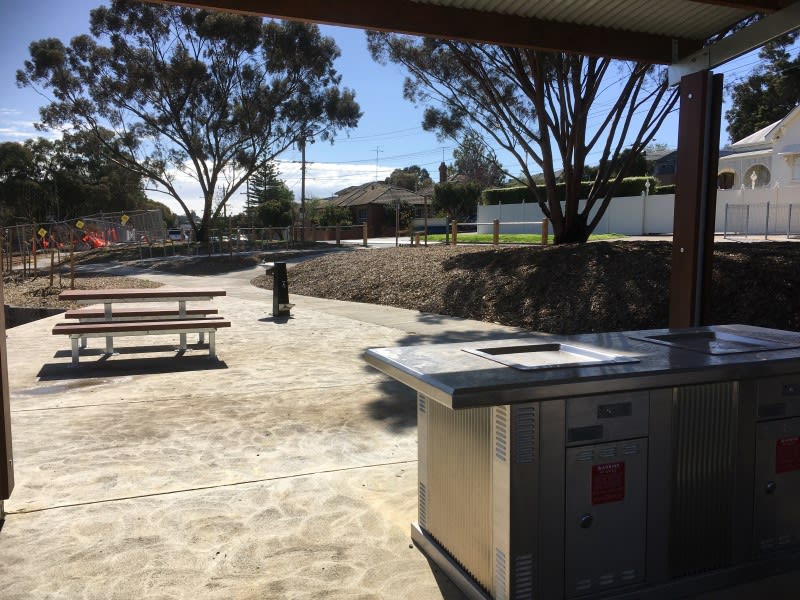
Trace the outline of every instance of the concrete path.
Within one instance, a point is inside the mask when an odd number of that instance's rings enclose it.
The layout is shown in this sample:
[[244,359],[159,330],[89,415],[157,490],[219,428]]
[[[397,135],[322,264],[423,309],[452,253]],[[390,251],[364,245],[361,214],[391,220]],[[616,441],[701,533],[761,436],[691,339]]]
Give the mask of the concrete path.
[[[414,394],[367,366],[361,357],[365,348],[421,341],[467,339],[513,334],[513,329],[389,308],[290,296],[295,305],[290,319],[273,319],[271,294],[248,284],[261,268],[213,278],[213,285],[226,288],[229,295],[215,303],[233,326],[217,334],[218,363],[208,361],[205,349],[190,349],[185,356],[175,357],[176,336],[119,339],[120,354],[98,363],[103,340],[90,340],[90,352],[76,369],[69,366],[68,341],[49,332],[60,315],[8,330],[8,344],[16,488],[5,505],[7,516],[0,537],[0,597],[4,600],[42,598],[461,598],[460,593],[410,543],[409,526],[416,518],[416,420]],[[208,286],[211,278],[146,274],[148,278],[179,286]],[[140,354],[142,344],[159,351]]]
[[[118,339],[119,354],[100,362],[101,340],[90,340],[90,352],[76,369],[71,367],[67,340],[49,333],[60,315],[8,330],[8,345],[16,487],[5,507],[8,514],[0,535],[0,597],[4,600],[59,599],[263,599],[304,598],[458,600],[463,595],[410,543],[409,524],[416,519],[417,498],[415,394],[365,365],[361,354],[369,347],[509,337],[525,332],[490,324],[383,307],[289,295],[295,305],[290,319],[273,319],[271,293],[248,284],[261,268],[221,276],[189,277],[148,273],[145,277],[178,286],[222,286],[229,294],[215,303],[233,326],[217,335],[218,362],[208,361],[205,349],[191,349],[183,356],[175,357],[176,336]],[[778,579],[713,598],[781,597],[787,579]]]

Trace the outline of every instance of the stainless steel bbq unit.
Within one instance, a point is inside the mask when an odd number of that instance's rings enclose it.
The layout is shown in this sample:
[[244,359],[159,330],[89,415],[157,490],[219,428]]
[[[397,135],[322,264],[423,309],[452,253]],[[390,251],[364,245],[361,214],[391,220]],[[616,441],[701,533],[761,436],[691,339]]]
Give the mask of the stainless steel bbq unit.
[[412,524],[412,540],[472,597],[504,599],[639,598],[693,594],[800,567],[800,361],[800,334],[739,325],[675,330],[660,330],[561,337],[540,335],[491,342],[374,349],[366,352],[367,362],[418,391],[419,485],[419,522]]

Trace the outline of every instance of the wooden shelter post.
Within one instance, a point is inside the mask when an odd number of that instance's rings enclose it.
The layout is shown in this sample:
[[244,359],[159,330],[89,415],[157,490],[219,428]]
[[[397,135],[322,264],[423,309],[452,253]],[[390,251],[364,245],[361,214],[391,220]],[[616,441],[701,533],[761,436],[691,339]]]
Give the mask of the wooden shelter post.
[[680,85],[680,108],[678,140],[671,282],[669,314],[669,326],[673,328],[697,326],[708,322],[710,299],[716,204],[716,175],[718,166],[723,77],[706,70],[682,77]]
[[[4,311],[0,315],[0,389],[2,396],[0,400],[0,520],[4,518],[3,506],[4,500],[9,499],[14,486],[14,478],[10,413],[10,396],[8,380],[5,316]],[[0,281],[0,305],[3,305],[3,296],[2,281]]]

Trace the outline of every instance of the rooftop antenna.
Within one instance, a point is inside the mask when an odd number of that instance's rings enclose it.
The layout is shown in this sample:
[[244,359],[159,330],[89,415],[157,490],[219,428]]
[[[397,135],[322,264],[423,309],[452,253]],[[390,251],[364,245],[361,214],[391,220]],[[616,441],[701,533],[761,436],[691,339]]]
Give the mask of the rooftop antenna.
[[376,152],[376,173],[375,180],[377,183],[378,179],[378,173],[379,153],[382,152],[382,151],[378,145],[375,150]]

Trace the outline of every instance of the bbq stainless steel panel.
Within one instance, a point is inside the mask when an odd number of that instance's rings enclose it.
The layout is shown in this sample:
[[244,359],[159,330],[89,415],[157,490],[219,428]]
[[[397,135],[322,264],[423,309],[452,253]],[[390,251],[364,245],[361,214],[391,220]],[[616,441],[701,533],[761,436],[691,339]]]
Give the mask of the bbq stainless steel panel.
[[454,411],[436,402],[427,401],[425,406],[427,459],[425,468],[426,472],[424,521],[426,530],[485,589],[491,589],[494,552],[492,544],[492,513],[491,508],[492,486],[492,408],[479,408]]
[[730,566],[733,558],[733,528],[735,512],[734,507],[737,475],[738,409],[735,382],[675,388],[672,421],[672,444],[673,462],[670,531],[670,570],[672,577],[687,576]]
[[646,560],[647,438],[640,438],[612,443],[568,448],[566,456],[565,593],[568,598],[634,584],[644,580]]
[[755,553],[759,555],[798,547],[800,543],[800,508],[797,503],[800,498],[800,418],[793,418],[759,423],[757,427],[754,516],[755,528]]
[[770,378],[759,380],[756,387],[757,401],[757,419],[762,420],[776,419],[800,416],[800,376],[792,377]]
[[649,395],[646,391],[572,398],[566,400],[566,445],[572,446],[647,436],[649,417]]

